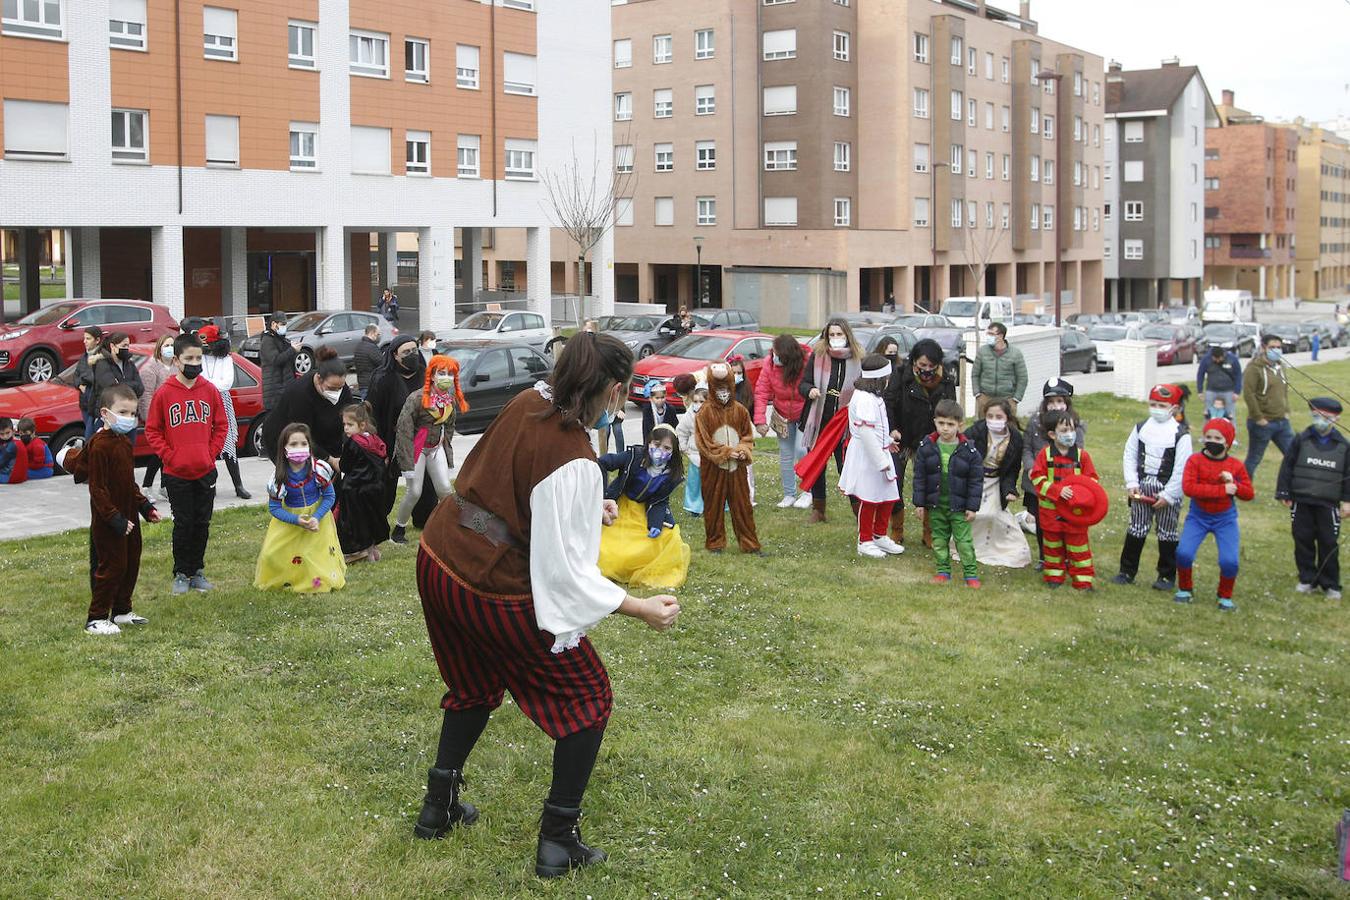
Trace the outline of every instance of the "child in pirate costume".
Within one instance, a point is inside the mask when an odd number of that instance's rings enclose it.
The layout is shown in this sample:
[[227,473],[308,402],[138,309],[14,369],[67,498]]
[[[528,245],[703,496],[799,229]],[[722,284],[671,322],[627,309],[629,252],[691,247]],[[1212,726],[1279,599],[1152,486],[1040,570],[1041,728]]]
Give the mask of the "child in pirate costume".
[[871,558],[882,558],[903,553],[905,548],[891,539],[888,534],[892,509],[899,500],[899,490],[892,450],[897,446],[891,437],[885,402],[880,396],[891,376],[891,363],[884,355],[872,354],[865,357],[848,406],[850,438],[839,480],[840,491],[857,501],[859,506],[857,554]]
[[700,383],[693,375],[683,374],[674,379],[674,387],[681,396],[686,410],[679,418],[676,430],[680,450],[688,457],[683,505],[686,512],[694,516],[702,516],[703,510],[701,471],[701,462],[695,437],[695,424],[697,413],[707,400],[708,392],[705,384]]
[[1192,500],[1181,534],[1177,555],[1177,590],[1173,599],[1180,603],[1192,602],[1192,568],[1197,550],[1207,535],[1213,534],[1217,545],[1220,575],[1217,594],[1219,610],[1230,611],[1236,609],[1232,597],[1238,569],[1240,536],[1236,500],[1251,501],[1255,495],[1253,486],[1243,464],[1229,456],[1229,450],[1235,438],[1235,429],[1228,419],[1219,417],[1206,422],[1202,432],[1203,450],[1188,457],[1183,476],[1183,493]]
[[598,458],[602,471],[618,473],[605,488],[604,497],[617,503],[618,519],[602,532],[599,561],[600,570],[607,578],[633,586],[669,589],[681,586],[687,577],[690,549],[683,539],[670,511],[669,498],[683,481],[683,468],[674,429],[664,423],[654,427],[646,443]]
[[1061,587],[1066,581],[1066,563],[1071,582],[1075,590],[1092,590],[1095,573],[1087,529],[1064,519],[1058,512],[1056,499],[1073,500],[1073,487],[1059,483],[1069,475],[1081,475],[1099,482],[1097,471],[1088,452],[1077,447],[1077,418],[1066,410],[1044,414],[1042,418],[1046,433],[1053,441],[1037,454],[1031,473],[1031,482],[1039,500],[1038,526],[1043,538],[1042,544],[1043,580],[1052,590]]
[[702,463],[702,496],[705,513],[705,548],[711,552],[721,553],[726,543],[723,512],[728,503],[735,533],[742,552],[763,555],[757,536],[750,500],[746,466],[752,457],[754,434],[749,412],[734,397],[735,382],[730,366],[723,362],[714,362],[706,368],[706,377],[710,392],[709,400],[697,411],[695,422],[695,440]]
[[1124,477],[1129,501],[1129,522],[1118,573],[1113,580],[1115,584],[1125,585],[1134,583],[1150,527],[1156,529],[1158,545],[1157,578],[1151,587],[1156,590],[1172,590],[1176,577],[1176,553],[1179,534],[1179,513],[1182,496],[1182,476],[1193,447],[1188,427],[1176,418],[1183,398],[1182,391],[1174,384],[1158,384],[1150,391],[1148,404],[1149,418],[1136,425],[1126,441],[1123,456]]

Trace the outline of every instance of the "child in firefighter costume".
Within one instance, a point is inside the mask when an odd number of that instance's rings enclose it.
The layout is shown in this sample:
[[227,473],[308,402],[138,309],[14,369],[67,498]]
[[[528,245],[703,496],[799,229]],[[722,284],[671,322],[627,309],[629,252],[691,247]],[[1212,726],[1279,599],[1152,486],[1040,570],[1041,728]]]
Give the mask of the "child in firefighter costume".
[[696,445],[700,456],[705,526],[705,549],[720,554],[726,543],[723,510],[729,504],[733,528],[742,552],[762,555],[750,502],[747,466],[752,457],[754,434],[750,413],[734,398],[735,382],[731,367],[723,362],[714,362],[707,367],[706,375],[709,397],[697,413],[694,425]]
[[1100,480],[1089,453],[1076,446],[1076,420],[1068,411],[1050,413],[1044,418],[1045,430],[1053,441],[1038,454],[1029,477],[1040,503],[1038,521],[1043,537],[1043,579],[1050,588],[1060,588],[1068,578],[1075,590],[1092,590],[1095,573],[1087,528],[1063,517],[1057,501],[1074,502],[1082,486],[1068,486],[1060,483],[1072,476],[1081,476],[1095,482]]

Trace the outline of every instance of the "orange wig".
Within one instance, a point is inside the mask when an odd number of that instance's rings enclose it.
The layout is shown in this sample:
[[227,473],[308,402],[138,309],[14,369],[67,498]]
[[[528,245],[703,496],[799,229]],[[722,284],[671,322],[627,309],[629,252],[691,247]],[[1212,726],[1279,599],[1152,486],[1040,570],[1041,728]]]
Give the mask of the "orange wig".
[[443,372],[453,375],[455,379],[454,393],[456,405],[460,413],[468,411],[469,405],[462,391],[459,362],[452,357],[444,355],[436,355],[427,363],[422,400],[423,408],[432,408],[434,404],[433,397],[435,390],[434,382],[437,375]]

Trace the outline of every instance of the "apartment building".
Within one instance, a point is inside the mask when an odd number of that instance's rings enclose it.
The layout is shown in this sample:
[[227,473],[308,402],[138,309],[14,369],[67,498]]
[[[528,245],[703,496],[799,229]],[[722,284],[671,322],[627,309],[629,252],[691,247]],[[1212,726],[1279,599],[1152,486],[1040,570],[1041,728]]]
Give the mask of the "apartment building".
[[1219,127],[1218,115],[1198,68],[1169,59],[1156,69],[1126,70],[1115,61],[1107,69],[1103,175],[1105,306],[1113,311],[1161,307],[1171,303],[1198,304],[1203,292],[1204,245],[1204,159],[1207,128]]
[[1263,117],[1237,107],[1232,90],[1222,90],[1222,102],[1216,107],[1221,126],[1208,129],[1205,140],[1205,286],[1249,290],[1259,298],[1294,297],[1295,214],[1298,188],[1298,139],[1293,131],[1265,121]]
[[1298,297],[1308,299],[1328,297],[1341,298],[1350,293],[1350,140],[1328,129],[1297,120],[1288,127],[1296,134],[1298,142],[1297,156],[1298,178],[1296,218],[1295,269],[1295,292]]
[[[602,3],[536,3],[532,0],[445,0],[435,4],[362,0],[117,0],[93,5],[64,0],[5,3],[0,28],[0,141],[0,227],[18,232],[25,247],[46,230],[67,236],[70,295],[151,298],[179,314],[226,315],[369,306],[372,264],[388,272],[401,234],[415,234],[414,284],[422,326],[444,328],[456,321],[456,263],[462,268],[461,307],[482,285],[484,231],[517,231],[525,247],[517,284],[535,308],[547,309],[552,236],[540,174],[582,156],[609,167],[609,7]],[[600,295],[611,295],[608,239],[597,250]],[[31,309],[38,300],[28,287],[22,303]]]
[[892,295],[899,308],[936,307],[949,295],[1016,294],[1024,308],[1051,307],[1058,240],[1065,311],[1100,310],[1102,301],[1102,154],[1104,102],[1102,58],[1042,37],[1025,2],[1017,15],[976,0],[683,0],[630,0],[613,6],[613,110],[616,167],[635,176],[615,230],[616,294],[620,299],[742,307],[772,324],[812,324],[827,311],[879,307]]

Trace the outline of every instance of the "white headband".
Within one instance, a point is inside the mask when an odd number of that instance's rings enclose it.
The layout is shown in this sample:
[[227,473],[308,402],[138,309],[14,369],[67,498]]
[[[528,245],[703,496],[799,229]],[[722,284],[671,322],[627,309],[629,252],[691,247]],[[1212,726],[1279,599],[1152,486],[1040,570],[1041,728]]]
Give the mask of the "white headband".
[[886,377],[892,374],[892,366],[889,362],[882,366],[874,369],[862,368],[862,376],[865,378],[877,378]]

